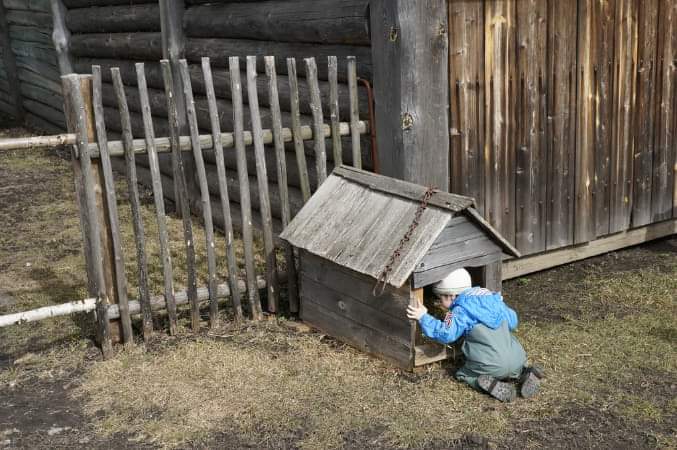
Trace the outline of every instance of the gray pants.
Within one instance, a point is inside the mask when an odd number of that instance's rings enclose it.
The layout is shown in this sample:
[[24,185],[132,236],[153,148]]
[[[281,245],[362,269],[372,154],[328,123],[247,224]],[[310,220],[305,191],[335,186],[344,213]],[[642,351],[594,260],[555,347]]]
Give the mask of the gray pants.
[[506,321],[494,330],[482,324],[476,325],[466,337],[461,349],[465,356],[465,365],[455,373],[455,377],[459,380],[464,382],[475,389],[480,390],[476,379],[481,375],[488,375],[501,380],[510,379],[518,379],[527,363],[526,354],[522,346],[510,332]]

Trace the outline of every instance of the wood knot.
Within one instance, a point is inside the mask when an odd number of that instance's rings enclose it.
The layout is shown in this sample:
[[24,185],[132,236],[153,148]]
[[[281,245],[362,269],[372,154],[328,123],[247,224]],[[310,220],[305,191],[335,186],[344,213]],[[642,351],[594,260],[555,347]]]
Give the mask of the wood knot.
[[414,119],[413,117],[410,113],[406,112],[407,113],[404,113],[402,117],[401,124],[402,130],[408,130],[412,128],[414,123]]
[[393,26],[390,29],[388,37],[389,41],[394,42],[396,42],[398,39],[399,31],[397,27]]

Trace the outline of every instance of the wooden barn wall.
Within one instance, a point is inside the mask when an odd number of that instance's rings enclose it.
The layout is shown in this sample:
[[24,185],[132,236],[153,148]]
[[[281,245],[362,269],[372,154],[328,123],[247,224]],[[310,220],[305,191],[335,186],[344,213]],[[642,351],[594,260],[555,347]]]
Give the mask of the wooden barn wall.
[[[52,41],[52,18],[49,0],[1,0],[5,8],[11,48],[14,55],[25,117],[28,124],[38,129],[53,132],[65,130],[65,122],[61,92],[60,76],[56,54]],[[4,93],[6,74],[0,70],[0,98]]]
[[675,217],[677,210],[676,156],[677,102],[677,0],[537,0],[503,1],[449,0],[451,149],[451,191],[476,197],[481,212],[525,255],[591,241],[613,233]]
[[[290,105],[286,57],[296,57],[302,117],[302,123],[312,125],[312,113],[309,103],[310,95],[304,79],[306,57],[316,57],[323,100],[325,121],[329,120],[327,69],[327,56],[336,55],[339,59],[339,90],[342,120],[349,120],[346,56],[357,56],[359,78],[371,79],[370,44],[368,33],[368,0],[280,0],[239,2],[220,1],[207,4],[187,2],[183,22],[185,57],[189,61],[196,104],[198,122],[202,133],[211,133],[206,95],[200,64],[201,57],[210,56],[223,132],[233,130],[228,56],[241,56],[242,77],[245,81],[245,56],[259,55],[259,98],[263,127],[271,127],[267,82],[263,66],[263,55],[272,55],[276,58],[283,126],[291,127]],[[142,137],[141,110],[136,82],[135,63],[145,62],[152,111],[155,117],[156,136],[168,135],[164,87],[158,61],[163,57],[159,5],[157,1],[79,0],[64,0],[68,9],[66,24],[71,33],[71,53],[75,70],[80,73],[90,73],[92,64],[102,65],[104,106],[109,131],[113,138],[121,130],[110,75],[110,67],[119,67],[126,86],[135,137]],[[290,191],[293,213],[302,204],[299,178],[292,143],[287,148]],[[240,199],[234,152],[226,152],[225,159],[231,200]],[[254,153],[248,151],[248,159],[253,207],[258,208]],[[214,155],[207,154],[206,159],[210,188],[218,195]],[[360,111],[363,118],[368,118],[367,90],[360,86]],[[306,143],[307,167],[315,167],[313,146],[311,141]],[[343,160],[351,164],[350,137],[343,139]],[[246,89],[244,85],[244,127],[249,130],[250,118]],[[369,141],[365,138],[362,143],[364,165],[370,168]],[[333,169],[331,140],[327,140],[328,170]],[[274,148],[267,147],[268,167],[274,167]],[[275,170],[269,172],[272,193],[277,191]],[[171,165],[167,159],[161,166],[166,177],[171,177]],[[273,215],[279,218],[281,214],[279,205],[272,198]],[[311,173],[311,186],[316,185],[315,175]]]

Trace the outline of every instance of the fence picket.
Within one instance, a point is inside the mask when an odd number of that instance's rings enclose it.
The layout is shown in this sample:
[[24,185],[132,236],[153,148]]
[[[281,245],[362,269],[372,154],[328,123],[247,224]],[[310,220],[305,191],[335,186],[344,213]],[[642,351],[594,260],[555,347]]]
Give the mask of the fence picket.
[[226,181],[226,172],[223,151],[223,147],[221,143],[221,130],[219,116],[218,112],[211,68],[210,59],[206,57],[202,59],[202,67],[208,103],[210,117],[219,185],[219,190],[224,224],[226,244],[226,254],[228,270],[228,278],[236,320],[241,321],[243,318],[240,294],[237,282],[237,264],[233,242],[234,237],[228,189]]
[[[272,56],[265,56],[265,68],[268,79],[269,95],[269,104],[271,109],[272,121],[273,140],[276,153],[277,169],[277,178],[281,201],[282,223],[283,227],[286,227],[290,220],[291,216],[287,179],[286,158],[283,140],[280,105],[278,91],[278,85],[275,64],[275,58]],[[288,282],[287,285],[289,306],[291,313],[297,313],[299,310],[295,265],[293,247],[285,242],[284,247],[286,261]]]
[[152,313],[150,303],[150,294],[148,284],[147,262],[145,248],[145,235],[143,223],[141,219],[137,174],[130,115],[123,84],[119,68],[112,68],[111,71],[114,88],[116,94],[122,131],[122,140],[124,148],[127,187],[132,214],[132,220],[136,246],[138,278],[139,300],[142,314],[143,332],[144,341],[148,339],[153,331]]
[[307,202],[311,195],[307,164],[306,160],[303,140],[301,136],[301,126],[299,100],[299,92],[296,62],[295,58],[287,58],[288,74],[290,94],[290,104],[292,123],[292,132],[297,163],[301,187],[304,203]]
[[359,125],[359,104],[357,78],[357,64],[355,56],[348,56],[347,59],[348,81],[349,87],[350,109],[350,126],[352,145],[353,166],[359,169],[362,169],[362,160]]
[[142,111],[142,116],[152,183],[154,201],[158,226],[161,257],[163,267],[164,293],[167,305],[167,310],[169,321],[169,332],[174,336],[177,332],[177,316],[173,282],[173,273],[165,214],[162,182],[157,153],[155,147],[155,138],[152,118],[145,75],[144,63],[136,63],[135,67],[137,72],[138,88]]
[[262,314],[257,285],[253,254],[253,238],[249,181],[244,139],[242,88],[240,78],[240,66],[238,57],[229,57],[229,70],[231,77],[231,86],[234,130],[233,130],[237,159],[238,180],[240,185],[240,204],[242,219],[242,230],[244,249],[246,277],[248,297],[254,320],[262,320]]
[[340,125],[338,91],[338,64],[336,56],[328,56],[328,75],[330,86],[330,116],[331,128],[332,146],[334,162],[334,166],[337,167],[342,164],[342,148],[340,132]]
[[306,79],[311,98],[311,107],[313,119],[313,133],[316,167],[318,182],[318,187],[323,183],[327,176],[326,159],[326,150],[325,137],[323,129],[324,121],[319,87],[317,75],[317,67],[315,58],[305,58],[306,70]]
[[93,237],[90,241],[90,256],[89,260],[94,265],[92,273],[94,277],[94,287],[97,294],[96,306],[97,316],[97,331],[104,359],[110,358],[112,351],[112,342],[107,310],[108,305],[106,293],[99,227],[96,212],[96,201],[91,166],[92,166],[88,149],[88,135],[85,105],[81,88],[81,77],[75,74],[62,77],[64,95],[72,120],[70,121],[74,127],[77,137],[77,146],[81,169],[78,181],[85,196],[86,213],[81,217],[86,221],[82,224],[88,234]]
[[259,194],[259,206],[263,231],[264,247],[266,266],[267,302],[269,312],[273,313],[278,311],[278,299],[276,259],[272,228],[272,219],[268,186],[268,180],[263,139],[263,132],[258,101],[256,61],[257,56],[247,56],[247,86],[255,155],[257,178]]
[[187,114],[188,124],[195,165],[201,196],[201,205],[205,230],[207,259],[208,263],[208,283],[210,306],[210,327],[215,327],[218,323],[218,305],[216,289],[216,268],[214,232],[210,194],[207,182],[205,164],[199,140],[199,131],[191,81],[187,61],[183,58],[179,63]]
[[177,99],[175,91],[174,78],[169,60],[162,60],[161,65],[167,103],[171,153],[172,163],[178,200],[176,203],[182,219],[183,230],[186,253],[187,287],[187,293],[191,311],[191,325],[193,330],[199,329],[200,316],[197,289],[197,281],[195,257],[195,251],[188,191],[183,160],[180,148],[180,134]]
[[95,121],[97,140],[100,151],[100,157],[105,187],[105,194],[112,239],[115,269],[114,274],[117,291],[124,343],[133,343],[133,333],[128,305],[127,282],[124,263],[124,256],[121,241],[115,184],[107,143],[107,134],[104,117],[102,98],[102,86],[101,67],[94,65],[92,69],[93,110]]

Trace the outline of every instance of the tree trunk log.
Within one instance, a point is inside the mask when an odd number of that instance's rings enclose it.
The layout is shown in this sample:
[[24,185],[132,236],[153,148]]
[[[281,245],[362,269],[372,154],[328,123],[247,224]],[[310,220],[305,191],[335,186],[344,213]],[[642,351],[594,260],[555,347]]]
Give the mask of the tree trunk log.
[[368,0],[300,0],[295,2],[281,1],[267,1],[255,6],[239,3],[211,4],[193,7],[187,10],[184,21],[184,28],[188,37],[251,39],[284,42],[295,42],[329,44],[370,45],[367,10]]
[[133,59],[155,61],[159,61],[162,57],[162,38],[161,33],[149,32],[147,33],[137,33],[85,34],[73,35],[71,38],[71,51],[72,55],[77,56],[122,59]]
[[66,23],[71,33],[111,33],[134,32],[160,32],[160,16],[158,4],[151,4],[131,5],[127,4],[119,6],[108,6],[74,9],[67,12]]
[[[372,69],[371,64],[371,50],[367,47],[363,47],[343,45],[320,45],[304,43],[293,43],[236,39],[217,39],[187,38],[186,43],[186,57],[193,62],[199,62],[202,56],[210,57],[213,65],[226,65],[229,55],[244,58],[249,55],[276,56],[276,71],[281,74],[287,74],[286,58],[293,57],[297,59],[297,65],[306,57],[314,57],[319,61],[327,62],[327,56],[337,56],[339,63],[339,79],[343,81],[347,80],[347,69],[346,56],[356,56],[358,63],[358,76],[371,80]],[[328,71],[327,64],[323,63],[318,68],[319,79],[328,80]],[[257,72],[265,73],[263,57],[257,60]]]

